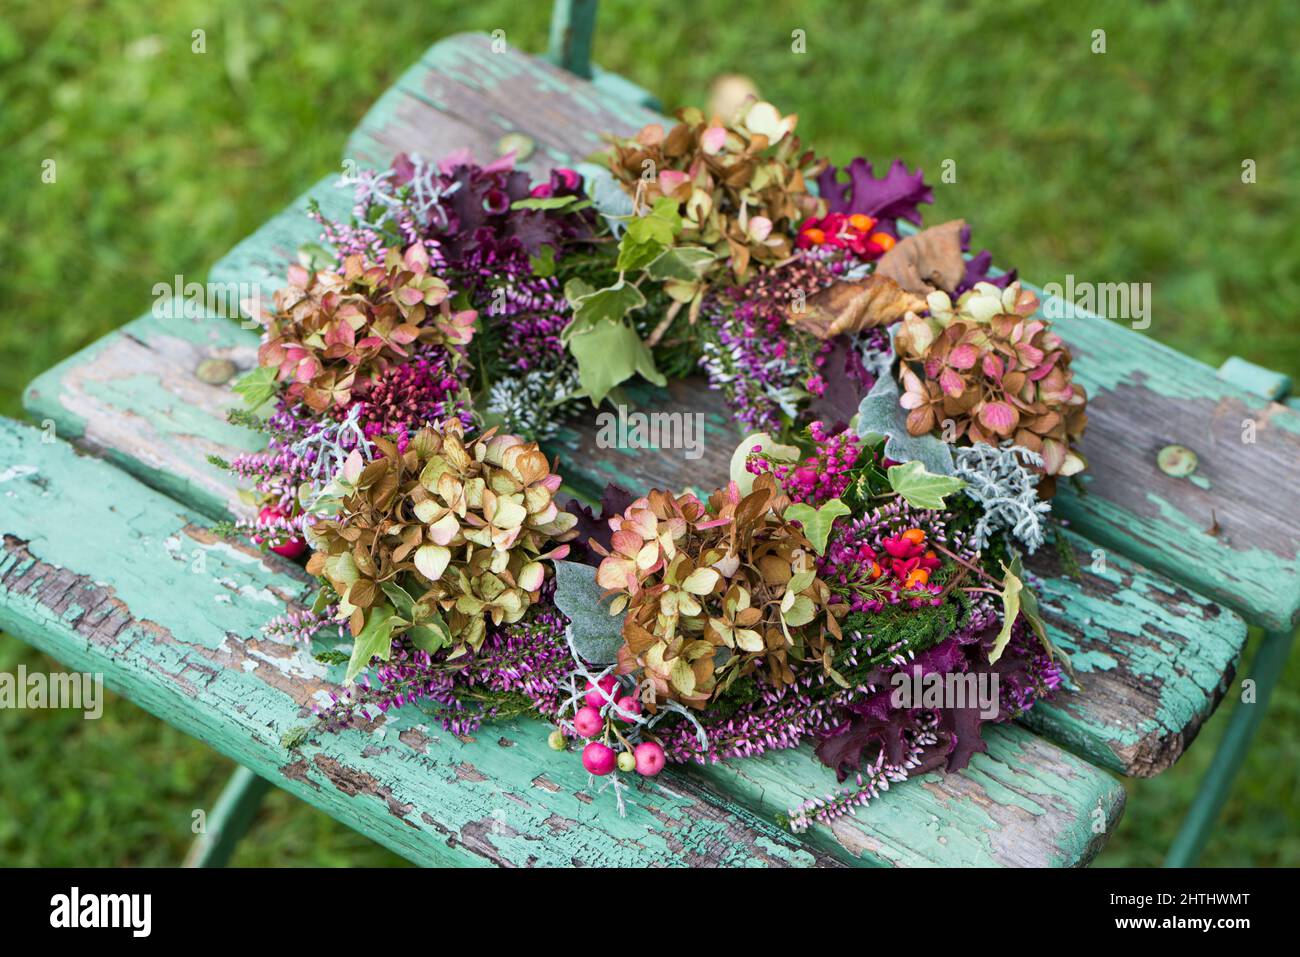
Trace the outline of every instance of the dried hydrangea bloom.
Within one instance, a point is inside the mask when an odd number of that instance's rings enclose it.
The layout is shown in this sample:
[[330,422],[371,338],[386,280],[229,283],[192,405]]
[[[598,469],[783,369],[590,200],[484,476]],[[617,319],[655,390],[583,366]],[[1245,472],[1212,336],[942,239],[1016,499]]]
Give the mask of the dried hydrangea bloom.
[[358,255],[347,256],[340,270],[312,272],[297,264],[289,268],[288,285],[275,293],[273,313],[265,318],[266,327],[258,363],[275,368],[277,381],[287,384],[286,395],[318,413],[350,404],[355,395],[363,396],[371,380],[394,364],[408,361],[414,346],[438,344],[459,349],[472,339],[476,314],[471,311],[452,312],[448,284],[432,273],[427,249],[414,244],[404,251],[389,249],[382,264],[371,262]]
[[830,666],[829,643],[841,637],[837,617],[845,612],[815,571],[815,553],[801,530],[780,516],[789,502],[771,476],[759,476],[750,495],[741,496],[735,484],[714,493],[707,506],[692,494],[675,497],[659,489],[635,501],[609,523],[613,532],[609,549],[593,539],[592,547],[602,557],[596,581],[615,594],[613,611],[626,611],[619,665],[621,673],[637,673],[643,680],[643,701],[652,709],[664,701],[677,701],[700,710],[740,678],[763,668],[767,682],[778,688],[794,682],[796,665]]
[[484,638],[486,620],[499,624],[518,621],[539,597],[546,573],[543,559],[565,557],[577,518],[559,509],[553,499],[562,482],[538,447],[514,436],[486,433],[467,444],[459,418],[416,433],[402,452],[387,438],[375,441],[377,456],[367,465],[356,455],[339,479],[347,494],[338,517],[317,522],[310,531],[314,552],[307,570],[326,579],[339,598],[339,618],[348,620],[353,636],[360,635],[377,608],[401,618],[394,634],[409,630],[417,647],[430,651],[445,647],[476,649]]
[[1073,381],[1068,350],[1046,321],[1034,317],[1039,302],[1034,293],[1013,282],[1005,290],[981,282],[954,302],[941,290],[927,296],[928,316],[907,315],[894,340],[901,361],[900,376],[904,391],[899,403],[908,410],[907,429],[913,435],[927,434],[952,419],[951,438],[995,445],[1007,439],[1042,456],[1042,469],[1048,477],[1074,475],[1087,467],[1084,458],[1074,447],[1086,427],[1086,391]]
[[752,263],[770,264],[787,258],[793,250],[791,237],[804,217],[822,215],[825,205],[809,192],[807,182],[825,166],[809,151],[801,153],[799,140],[793,133],[798,117],[781,115],[769,102],[753,102],[727,124],[692,107],[678,111],[680,122],[667,132],[658,124],[647,125],[634,138],[616,139],[609,157],[610,170],[623,187],[648,207],[664,195],[678,200],[683,221],[682,243],[707,246],[728,259],[737,278],[743,281]]

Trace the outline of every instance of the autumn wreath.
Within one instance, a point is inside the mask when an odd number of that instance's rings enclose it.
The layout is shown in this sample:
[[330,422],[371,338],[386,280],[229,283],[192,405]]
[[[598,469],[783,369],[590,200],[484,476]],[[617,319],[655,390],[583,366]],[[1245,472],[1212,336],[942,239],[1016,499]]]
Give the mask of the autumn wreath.
[[[321,231],[264,310],[259,366],[237,384],[246,406],[231,417],[268,434],[268,449],[224,463],[247,482],[257,517],[231,528],[292,559],[302,555],[321,586],[311,607],[291,609],[268,625],[270,634],[315,644],[317,656],[342,668],[343,689],[319,713],[324,728],[340,728],[412,702],[456,732],[505,715],[538,714],[552,722],[556,750],[580,747],[584,766],[622,798],[627,781],[657,774],[666,762],[730,761],[809,741],[843,786],[789,811],[791,827],[834,816],[916,773],[961,769],[983,746],[981,727],[1020,716],[1061,685],[1064,661],[1048,641],[1020,562],[1050,539],[1053,483],[1086,467],[1075,445],[1086,424],[1084,390],[1072,381],[1069,353],[1013,273],[995,274],[962,220],[918,230],[932,190],[900,161],[879,177],[862,157],[839,170],[799,144],[795,118],[752,100],[729,123],[687,108],[676,125],[609,139],[605,153],[536,184],[507,157],[484,166],[463,153],[432,163],[411,155],[353,177],[354,215],[338,222],[313,209]],[[562,468],[539,448],[563,425],[637,377],[658,384],[702,370],[745,432],[725,485],[713,491],[608,488],[598,504],[564,495]]]

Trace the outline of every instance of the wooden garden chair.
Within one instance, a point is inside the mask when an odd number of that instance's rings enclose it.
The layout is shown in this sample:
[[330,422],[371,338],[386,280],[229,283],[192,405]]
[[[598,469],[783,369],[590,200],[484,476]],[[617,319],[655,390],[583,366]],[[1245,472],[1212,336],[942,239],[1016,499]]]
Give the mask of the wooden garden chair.
[[[780,812],[835,785],[808,747],[702,768],[675,768],[630,793],[626,818],[618,816],[609,795],[593,795],[580,762],[549,751],[546,725],[528,719],[487,725],[469,737],[448,734],[411,706],[343,734],[302,734],[340,676],[300,646],[261,636],[260,625],[310,588],[297,566],[213,534],[213,522],[246,513],[231,476],[205,460],[258,447],[258,436],[226,423],[231,378],[254,365],[258,334],[227,319],[165,319],[147,313],[44,373],[24,394],[34,426],[0,419],[0,626],[74,669],[102,673],[109,687],[238,762],[240,769],[212,811],[190,863],[224,864],[267,786],[279,786],[419,864],[573,865],[1082,865],[1098,853],[1122,811],[1125,791],[1114,775],[1152,776],[1174,764],[1230,687],[1250,621],[1268,632],[1255,661],[1256,704],[1239,708],[1168,861],[1191,864],[1206,840],[1285,661],[1300,604],[1300,509],[1286,499],[1300,455],[1300,414],[1285,405],[1286,381],[1235,360],[1217,372],[1121,325],[1082,315],[1056,322],[1090,395],[1085,494],[1065,488],[1056,500],[1082,573],[1073,578],[1057,550],[1045,549],[1032,561],[1053,640],[1071,654],[1082,689],[1035,708],[1023,722],[986,731],[989,748],[960,773],[911,780],[857,813],[794,836],[776,823]],[[375,104],[347,143],[346,159],[385,168],[399,150],[435,158],[466,146],[484,160],[513,145],[534,174],[589,154],[603,129],[630,132],[657,118],[636,86],[589,66],[593,3],[559,3],[550,63],[470,34],[440,41]],[[657,411],[705,411],[708,424],[704,458],[596,447],[593,413],[552,444],[574,489],[592,493],[610,479],[631,488],[711,486],[724,480],[738,434],[720,397],[693,379],[632,393]],[[351,201],[332,173],[230,252],[210,270],[211,283],[257,283],[266,295],[283,282],[286,263],[319,232],[304,212],[308,196],[344,216]],[[1160,470],[1156,454],[1173,443],[1194,449],[1200,466],[1183,478]]]

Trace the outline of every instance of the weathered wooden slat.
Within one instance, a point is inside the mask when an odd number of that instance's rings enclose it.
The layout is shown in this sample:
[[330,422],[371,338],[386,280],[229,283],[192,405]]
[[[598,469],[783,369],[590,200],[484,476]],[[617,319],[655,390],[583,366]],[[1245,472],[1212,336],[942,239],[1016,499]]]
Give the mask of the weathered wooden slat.
[[509,47],[497,53],[490,38],[480,34],[461,34],[436,43],[367,113],[346,146],[344,156],[365,164],[386,166],[397,152],[414,152],[431,159],[465,148],[483,160],[496,156],[502,135],[522,132],[536,144],[536,152],[522,160],[524,166],[543,174],[552,166],[578,161],[602,147],[605,132],[627,133],[663,118],[627,99],[614,96],[554,66]]
[[[814,846],[896,866],[915,866],[916,856],[958,867],[983,866],[1045,867],[1076,866],[1088,863],[1104,844],[1123,808],[1124,789],[1112,789],[1092,768],[1022,728],[1001,725],[986,734],[990,753],[975,756],[966,771],[937,778],[934,774],[903,783],[864,808],[806,832]],[[764,812],[778,813],[808,797],[810,785],[819,784],[830,794],[834,781],[806,747],[766,755],[763,761],[734,760],[709,767],[703,773],[713,783]],[[1046,828],[1059,832],[1067,852],[1026,837]]]
[[626,819],[586,790],[587,776],[576,757],[550,751],[542,723],[527,721],[494,724],[465,739],[414,723],[419,712],[410,709],[369,729],[319,736],[292,753],[281,745],[282,734],[311,723],[310,705],[323,700],[339,678],[300,647],[259,636],[262,623],[309,589],[297,568],[249,548],[231,545],[213,536],[198,516],[98,459],[78,455],[63,442],[43,442],[40,431],[0,419],[0,627],[38,646],[71,668],[104,675],[106,685],[275,783],[416,862],[501,865],[826,864],[832,860],[687,777],[672,774],[631,795]]
[[[1075,376],[1089,389],[1089,427],[1080,446],[1090,463],[1078,490],[1063,482],[1058,508],[1082,534],[1235,609],[1252,622],[1278,631],[1294,628],[1300,614],[1300,499],[1296,474],[1300,466],[1300,413],[1217,377],[1213,369],[1114,322],[1080,315],[1054,320],[1057,330],[1073,351]],[[1186,446],[1199,456],[1197,471],[1186,477],[1167,476],[1156,464],[1159,451],[1170,444]]]
[[[1104,578],[1089,575],[1080,583],[1054,581],[1062,611],[1052,626],[1064,646],[1102,654],[1101,664],[1084,681],[1084,693],[1038,719],[1038,728],[1099,763],[1125,773],[1154,774],[1176,759],[1216,702],[1240,648],[1244,628],[1234,615],[1214,617],[1212,607],[1192,596],[1183,604],[1170,584],[1135,568],[1124,587],[1111,587]],[[172,368],[152,370],[120,361],[118,352],[175,351],[174,336],[141,319],[118,334],[126,341],[112,346],[113,336],[39,378],[27,395],[28,408],[38,417],[51,419],[95,448],[108,449],[133,473],[209,514],[219,515],[236,500],[227,478],[203,463],[201,454],[229,439],[247,443],[247,434],[221,427],[210,442],[202,418],[216,423],[233,400],[219,389],[194,389],[177,379],[177,369],[194,369],[206,355],[229,354],[251,363],[256,337],[228,322],[208,321],[191,354],[170,357]],[[705,491],[724,477],[738,434],[720,397],[692,380],[672,383],[667,397],[643,386],[628,389],[629,398],[656,411],[700,413],[705,424],[703,456],[692,461],[675,452],[648,454],[597,448],[595,410],[563,432],[555,445],[571,485],[593,494],[610,479],[632,488],[693,484]],[[328,176],[223,258],[210,271],[213,282],[275,286],[297,248],[317,238],[317,227],[306,217],[307,198],[315,197],[328,212],[342,214],[350,199]],[[478,39],[457,38],[439,45],[427,58],[439,63],[436,83],[461,90],[448,71]],[[585,86],[545,65],[524,58],[517,72],[563,90]],[[142,408],[158,423],[139,441],[120,424],[138,419]],[[1154,654],[1131,623],[1144,620],[1162,623],[1151,640],[1167,654]],[[362,130],[383,125],[391,110],[381,101],[362,124]],[[408,73],[401,86],[409,86],[429,71],[423,65]],[[1172,620],[1183,614],[1198,624],[1188,633]],[[1091,625],[1079,633],[1073,624],[1085,613]],[[390,97],[409,106],[410,96],[392,91]],[[439,125],[426,116],[422,136]],[[1110,568],[1129,568],[1114,555]],[[1189,670],[1182,659],[1193,659],[1201,665]],[[409,142],[400,148],[433,148]],[[512,98],[497,91],[492,101]]]
[[265,447],[265,437],[225,422],[225,410],[236,404],[228,383],[217,385],[201,382],[196,373],[202,361],[228,359],[240,375],[256,364],[257,334],[226,319],[159,319],[148,313],[43,373],[24,392],[24,405],[33,418],[52,427],[51,434],[101,454],[150,485],[214,517],[247,513],[227,472],[208,463],[208,455],[229,456]]
[[[369,728],[313,737],[296,751],[286,752],[280,737],[310,722],[308,711],[338,677],[300,647],[257,636],[263,620],[308,587],[292,565],[213,537],[195,514],[98,459],[79,455],[62,442],[43,442],[40,431],[0,419],[0,564],[0,626],[36,645],[72,668],[103,673],[108,686],[305,800],[418,863],[661,865],[893,864],[911,866],[1086,862],[1122,809],[1123,791],[1106,774],[1047,744],[1004,729],[966,773],[913,781],[869,811],[888,822],[887,833],[877,836],[871,818],[812,829],[804,842],[769,822],[778,799],[793,803],[829,784],[830,772],[795,753],[736,762],[767,784],[733,799],[720,793],[720,771],[671,771],[629,794],[628,816],[618,817],[609,795],[592,795],[576,755],[559,756],[547,748],[545,726],[531,721],[497,723],[463,739],[417,723],[419,711],[409,708],[384,716]],[[936,830],[932,817],[942,807],[955,823]]]

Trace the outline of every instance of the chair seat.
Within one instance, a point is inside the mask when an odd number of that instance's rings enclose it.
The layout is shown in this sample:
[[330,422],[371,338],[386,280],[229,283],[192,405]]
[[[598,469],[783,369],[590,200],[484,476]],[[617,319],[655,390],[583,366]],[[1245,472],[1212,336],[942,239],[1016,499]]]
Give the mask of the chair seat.
[[[1060,499],[1076,533],[1068,539],[1085,571],[1078,581],[1064,574],[1057,554],[1042,552],[1034,561],[1051,636],[1073,655],[1081,689],[1035,709],[1025,727],[999,727],[966,771],[905,784],[865,809],[795,838],[772,825],[772,815],[834,786],[829,772],[800,750],[674,773],[637,795],[626,819],[588,790],[582,768],[545,750],[545,727],[532,721],[490,725],[468,740],[420,724],[416,708],[388,714],[367,729],[314,737],[290,755],[278,737],[308,723],[307,708],[337,677],[302,649],[258,636],[259,623],[306,586],[284,562],[214,540],[203,522],[243,511],[230,476],[205,461],[249,448],[256,437],[225,423],[223,410],[238,403],[227,384],[203,383],[194,373],[206,358],[228,358],[241,372],[255,364],[256,334],[226,320],[163,319],[146,314],[46,373],[24,395],[29,412],[113,464],[80,457],[8,424],[0,439],[34,461],[43,485],[27,477],[0,490],[0,624],[74,665],[105,671],[110,685],[276,783],[418,862],[764,864],[1081,864],[1096,853],[1123,806],[1123,790],[1101,768],[1137,775],[1157,774],[1178,758],[1228,687],[1246,635],[1237,609],[1288,621],[1296,614],[1298,562],[1279,544],[1293,518],[1265,520],[1266,505],[1223,505],[1214,537],[1187,528],[1223,488],[1253,487],[1266,503],[1282,457],[1300,452],[1300,416],[1214,378],[1213,372],[1125,328],[1094,318],[1060,320],[1061,333],[1080,353],[1075,372],[1090,389],[1089,493]],[[635,130],[656,115],[516,51],[491,54],[487,37],[465,35],[439,42],[377,102],[348,143],[348,158],[384,167],[399,150],[435,157],[466,147],[487,160],[505,133],[524,133],[537,147],[524,164],[535,172],[580,158],[600,145],[598,130]],[[634,402],[706,413],[709,427],[702,459],[595,447],[594,426],[569,429],[554,443],[568,481],[591,491],[614,479],[632,487],[707,487],[723,480],[737,436],[719,396],[689,379],[671,384],[668,397],[629,389]],[[213,266],[210,282],[257,283],[269,297],[299,245],[318,238],[304,207],[310,195],[328,212],[346,216],[351,199],[329,176]],[[1197,449],[1208,482],[1175,481],[1154,468],[1154,450],[1175,440]],[[56,509],[32,507],[41,496],[55,496],[97,525],[92,550]],[[1233,416],[1262,418],[1254,448],[1225,447]],[[1224,566],[1244,556],[1272,577],[1271,595]],[[207,555],[208,575],[189,575],[167,542]],[[66,583],[58,594],[19,585],[47,578]],[[113,626],[106,638],[86,609],[91,600]]]

